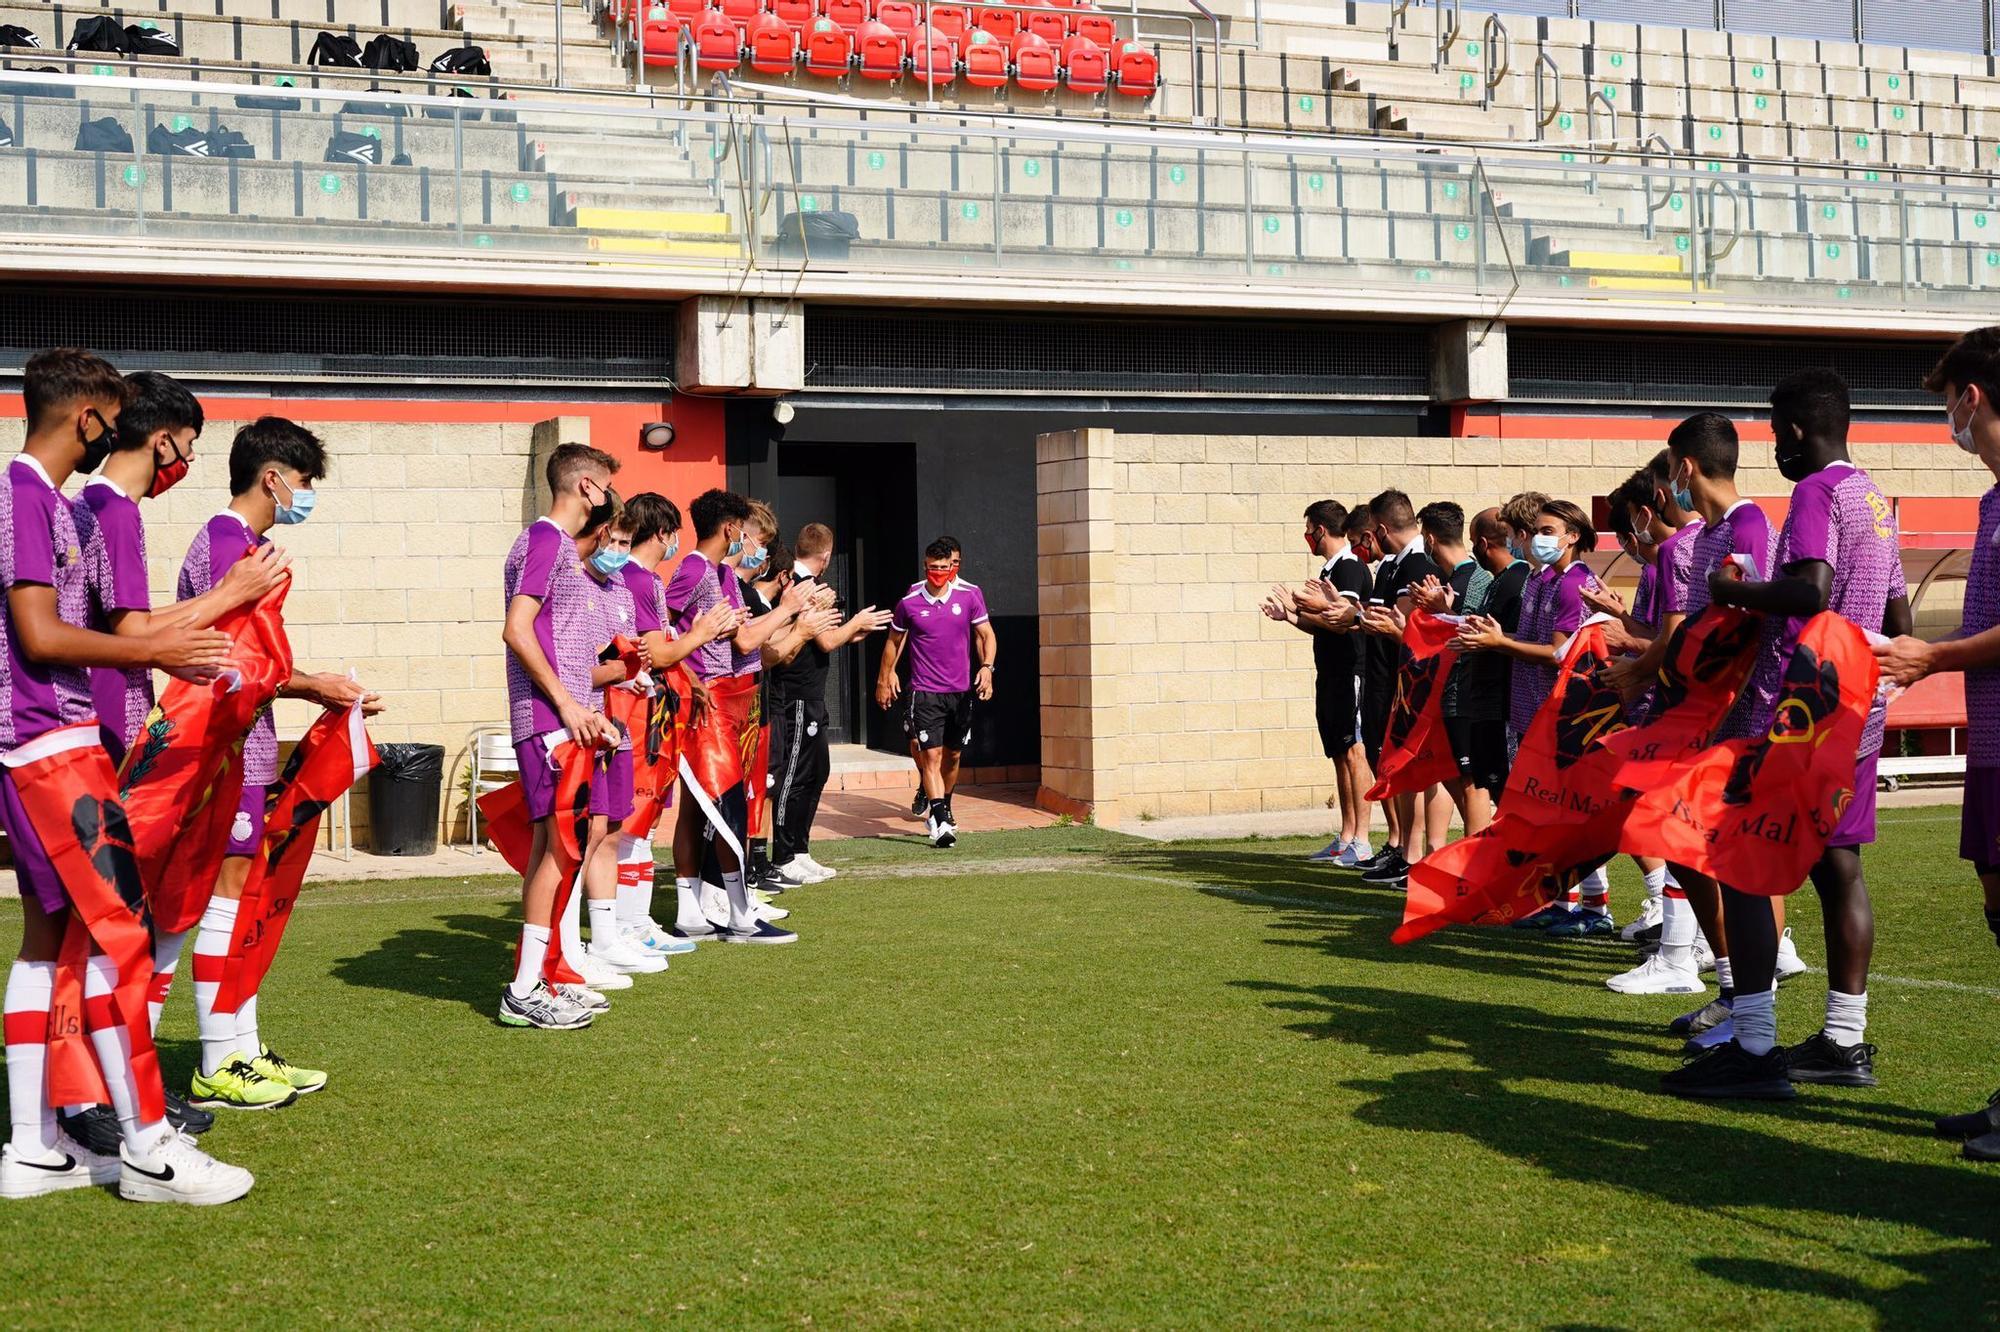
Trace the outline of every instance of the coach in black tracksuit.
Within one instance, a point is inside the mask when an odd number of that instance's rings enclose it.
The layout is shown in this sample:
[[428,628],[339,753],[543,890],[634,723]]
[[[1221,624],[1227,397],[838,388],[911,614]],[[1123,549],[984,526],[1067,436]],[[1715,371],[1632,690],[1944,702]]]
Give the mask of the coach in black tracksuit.
[[[769,762],[772,839],[771,860],[780,882],[790,887],[831,876],[809,856],[812,825],[831,770],[826,695],[831,653],[889,625],[890,613],[869,607],[803,645],[791,660],[767,671],[766,715],[772,727]],[[817,522],[800,530],[793,552],[793,576],[797,582],[822,581],[833,548],[833,532]]]

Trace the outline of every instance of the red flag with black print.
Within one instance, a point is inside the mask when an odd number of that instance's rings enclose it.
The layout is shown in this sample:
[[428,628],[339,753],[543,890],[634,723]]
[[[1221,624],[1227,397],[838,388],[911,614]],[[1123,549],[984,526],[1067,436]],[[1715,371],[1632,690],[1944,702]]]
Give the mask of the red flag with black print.
[[[542,973],[547,983],[581,983],[581,976],[562,952],[560,920],[575,886],[588,836],[589,806],[596,751],[564,738],[548,756],[556,775],[552,852],[557,857],[558,881],[551,917],[551,938]],[[517,781],[478,798],[493,845],[517,872],[527,874],[532,851],[533,828],[521,783]]]
[[[656,675],[655,689],[645,703],[639,726],[633,727],[634,809],[620,829],[627,837],[650,838],[662,814],[671,801],[687,715],[692,705],[692,684],[685,670],[679,664]],[[613,691],[607,693],[608,710]]]
[[1635,792],[1674,780],[1706,745],[1716,729],[1728,717],[1754,665],[1764,617],[1735,608],[1712,605],[1682,623],[1671,643],[1659,676],[1652,720],[1645,725],[1614,733],[1603,742],[1619,759],[1612,781]]
[[681,774],[712,829],[728,842],[741,864],[749,833],[749,803],[747,774],[755,758],[761,719],[759,707],[760,692],[753,676],[719,677],[709,682],[711,703],[690,731],[680,759]]
[[1461,619],[1416,609],[1409,617],[1404,628],[1396,692],[1385,735],[1376,781],[1363,798],[1377,802],[1395,795],[1421,790],[1458,776],[1459,769],[1441,713],[1447,680],[1458,656],[1451,646]]

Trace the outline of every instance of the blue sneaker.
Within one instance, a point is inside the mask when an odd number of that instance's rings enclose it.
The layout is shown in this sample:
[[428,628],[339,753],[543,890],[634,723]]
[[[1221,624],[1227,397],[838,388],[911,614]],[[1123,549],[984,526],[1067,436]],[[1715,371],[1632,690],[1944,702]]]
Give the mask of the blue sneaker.
[[1724,1017],[1713,1025],[1689,1038],[1683,1046],[1683,1054],[1697,1054],[1734,1041],[1733,1015]]
[[1535,913],[1512,922],[1512,928],[1528,930],[1546,930],[1557,923],[1567,919],[1571,909],[1565,904],[1557,902],[1547,905]]
[[1566,914],[1564,918],[1549,926],[1546,932],[1553,937],[1575,938],[1608,936],[1615,933],[1616,925],[1608,911],[1597,911],[1579,908]]
[[627,931],[626,938],[638,948],[665,956],[680,955],[696,951],[697,945],[695,939],[676,936],[649,919]]
[[1337,838],[1325,847],[1307,857],[1308,863],[1326,863],[1337,862],[1342,854],[1346,852],[1348,844]]
[[1699,1034],[1730,1018],[1733,1012],[1733,998],[1719,996],[1701,1007],[1675,1018],[1670,1024],[1670,1031],[1674,1034],[1690,1036]]
[[1358,839],[1346,844],[1335,859],[1334,863],[1341,868],[1358,868],[1365,862],[1372,859],[1374,851],[1364,840]]

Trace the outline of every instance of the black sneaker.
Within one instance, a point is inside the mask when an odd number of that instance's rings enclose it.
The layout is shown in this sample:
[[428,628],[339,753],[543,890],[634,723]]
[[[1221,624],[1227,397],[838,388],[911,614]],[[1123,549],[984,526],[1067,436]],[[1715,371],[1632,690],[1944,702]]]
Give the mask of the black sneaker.
[[1790,1077],[1793,1081],[1826,1085],[1872,1087],[1878,1085],[1872,1069],[1872,1060],[1877,1047],[1869,1043],[1841,1046],[1822,1030],[1806,1040],[1783,1051]]
[[910,816],[914,818],[923,818],[929,811],[929,801],[920,785],[913,797],[910,807]]
[[1661,1080],[1663,1092],[1690,1098],[1783,1100],[1793,1098],[1797,1091],[1788,1077],[1784,1050],[1775,1047],[1761,1056],[1750,1055],[1733,1039],[1665,1074]]
[[1387,844],[1369,856],[1356,861],[1353,868],[1365,874],[1377,867],[1397,849]]
[[174,1127],[189,1135],[198,1136],[209,1131],[215,1123],[215,1116],[213,1112],[193,1106],[182,1096],[171,1088],[166,1088],[165,1094],[166,1117]]
[[92,1105],[73,1114],[58,1112],[58,1119],[61,1129],[80,1146],[95,1154],[117,1159],[123,1140],[121,1126],[112,1108],[107,1105]]
[[1374,867],[1364,871],[1361,876],[1362,883],[1400,887],[1406,883],[1409,866],[1401,851],[1395,848],[1389,848],[1378,858]]
[[1962,1148],[1962,1154],[1966,1159],[1985,1162],[2000,1162],[2000,1131],[1995,1131],[1966,1141]]
[[1995,1091],[1983,1109],[1971,1113],[1938,1118],[1934,1125],[1937,1135],[1943,1138],[1965,1140],[2000,1132],[2000,1091]]
[[1656,952],[1660,946],[1663,925],[1655,924],[1638,931],[1631,941],[1637,945],[1642,953]]

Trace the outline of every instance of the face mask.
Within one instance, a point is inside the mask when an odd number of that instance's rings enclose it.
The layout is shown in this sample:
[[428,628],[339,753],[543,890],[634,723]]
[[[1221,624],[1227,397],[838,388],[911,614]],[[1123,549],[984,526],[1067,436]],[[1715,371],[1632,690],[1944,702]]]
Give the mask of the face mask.
[[1804,440],[1794,432],[1786,439],[1780,439],[1774,450],[1775,461],[1780,472],[1786,479],[1796,483],[1811,473],[1807,466]]
[[607,576],[614,575],[624,568],[631,558],[629,551],[604,548],[595,553],[592,557],[591,563],[598,572]]
[[1634,537],[1637,543],[1642,546],[1652,546],[1657,543],[1649,524],[1646,528],[1635,531]]
[[751,573],[761,568],[765,563],[768,557],[768,552],[766,548],[761,547],[744,556],[740,563],[739,567],[742,572]]
[[926,570],[925,579],[928,586],[934,592],[941,591],[953,581],[956,575],[958,567],[955,563],[951,568],[944,570]]
[[593,505],[589,511],[583,530],[585,533],[594,532],[610,520],[616,508],[615,491],[605,489],[599,502]]
[[679,551],[678,536],[665,548],[662,557],[662,562],[674,560],[677,556]]
[[[1674,503],[1685,512],[1694,512],[1694,499],[1691,489],[1684,487],[1677,481],[1672,489],[1672,498]],[[1687,485],[1691,486],[1692,476],[1690,473]]]
[[1544,565],[1552,565],[1560,558],[1563,548],[1559,538],[1545,534],[1537,534],[1531,538],[1530,549],[1535,560]]
[[311,514],[316,504],[316,493],[310,489],[293,489],[287,486],[292,498],[289,503],[278,502],[274,514],[275,522],[280,525],[295,525],[304,522]]
[[1948,409],[1948,422],[1950,426],[1952,441],[1966,454],[1976,454],[1978,449],[1972,430],[1972,418],[1968,417],[1963,427],[1957,423],[1956,416],[1957,407],[1965,401],[1966,391],[1961,391],[1959,398]]
[[1517,560],[1527,559],[1527,555],[1518,542],[1510,537],[1507,543],[1507,548],[1511,557]]
[[744,547],[744,541],[739,537],[729,543],[725,553],[725,558],[732,558],[740,554]]
[[164,494],[185,477],[190,470],[191,460],[182,456],[176,447],[173,459],[169,462],[157,464],[154,478],[146,494],[146,498],[156,498]]
[[94,473],[109,453],[114,437],[114,432],[94,410],[90,413],[105,427],[93,438],[83,439],[84,451],[78,469],[85,473]]

